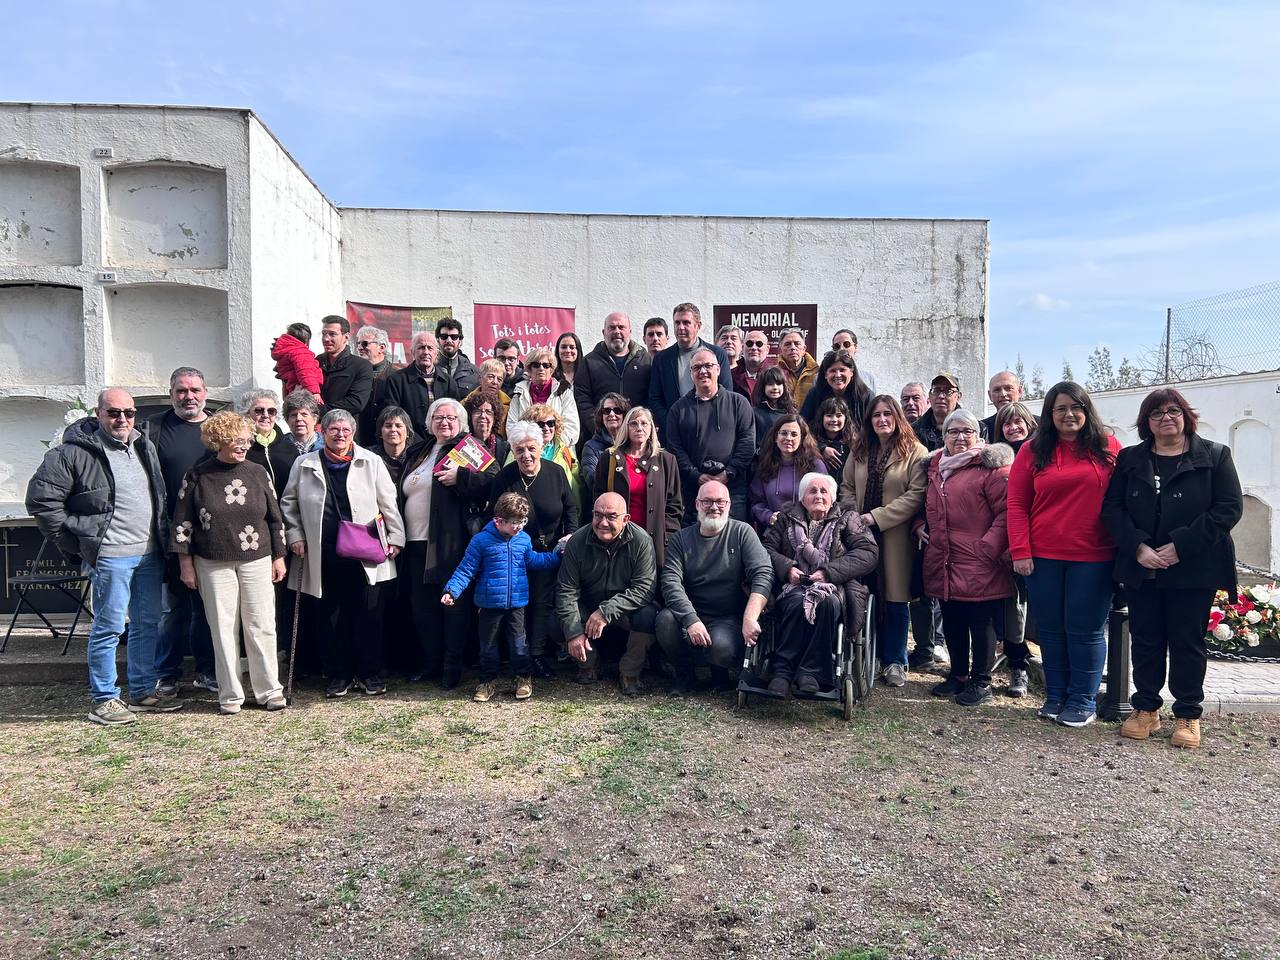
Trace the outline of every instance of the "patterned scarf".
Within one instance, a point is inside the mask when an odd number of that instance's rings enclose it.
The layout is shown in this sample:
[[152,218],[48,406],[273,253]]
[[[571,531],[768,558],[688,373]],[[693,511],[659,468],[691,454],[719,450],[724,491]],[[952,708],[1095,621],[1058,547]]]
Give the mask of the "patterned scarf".
[[944,487],[946,481],[952,473],[972,463],[981,456],[985,444],[979,441],[974,446],[954,455],[943,453],[939,460],[939,469],[940,485]]
[[[806,524],[793,521],[785,516],[778,521],[788,523],[788,535],[797,565],[803,574],[811,574],[828,561],[839,523],[826,523],[821,526],[816,544],[812,539]],[[825,596],[840,596],[840,587],[826,582],[806,585],[788,584],[783,589],[783,595],[798,590],[804,591],[803,607],[806,620],[809,624],[815,623],[817,607]]]
[[868,474],[861,512],[868,513],[877,508],[883,506],[883,491],[884,477],[892,450],[890,447],[882,445],[875,456],[868,458]]

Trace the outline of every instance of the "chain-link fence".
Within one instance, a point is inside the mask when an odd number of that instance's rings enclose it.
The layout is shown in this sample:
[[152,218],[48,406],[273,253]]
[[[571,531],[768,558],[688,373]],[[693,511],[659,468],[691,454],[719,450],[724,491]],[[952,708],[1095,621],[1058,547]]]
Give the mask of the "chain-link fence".
[[1167,308],[1165,333],[1159,348],[1141,357],[1141,365],[1152,382],[1175,382],[1280,368],[1280,280],[1222,294]]

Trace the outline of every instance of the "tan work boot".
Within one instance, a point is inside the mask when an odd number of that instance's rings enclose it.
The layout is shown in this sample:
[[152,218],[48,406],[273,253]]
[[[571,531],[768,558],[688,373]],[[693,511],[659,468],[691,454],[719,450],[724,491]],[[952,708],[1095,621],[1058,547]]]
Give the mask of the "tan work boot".
[[532,695],[533,689],[532,676],[522,676],[516,678],[515,700],[528,700]]
[[1201,743],[1200,724],[1198,719],[1175,718],[1173,732],[1171,736],[1171,741],[1172,746],[1185,749],[1198,749]]
[[1161,721],[1157,711],[1136,710],[1121,725],[1120,732],[1123,737],[1138,740],[1147,740],[1151,735],[1159,733],[1161,726]]
[[473,702],[487,702],[492,699],[496,692],[496,685],[492,682],[483,682],[478,685],[473,696]]

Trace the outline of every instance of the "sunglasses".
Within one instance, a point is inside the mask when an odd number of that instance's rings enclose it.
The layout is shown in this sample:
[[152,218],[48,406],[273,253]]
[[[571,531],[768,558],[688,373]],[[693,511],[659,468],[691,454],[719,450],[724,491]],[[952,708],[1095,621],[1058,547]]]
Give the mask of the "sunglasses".
[[623,410],[615,407],[604,407],[601,411],[603,416],[621,416],[625,413]]
[[252,415],[256,417],[265,416],[275,417],[278,413],[277,408],[273,407],[266,408],[260,407],[256,407],[252,409]]
[[532,369],[549,369],[553,367],[554,363],[543,361],[539,361],[526,364],[526,366]]
[[554,430],[557,426],[557,420],[547,420],[545,421],[538,421],[536,422],[539,427],[544,430]]
[[747,340],[744,344],[748,347],[764,348],[768,346],[767,341],[761,340]]
[[455,341],[462,341],[462,334],[458,333],[440,333],[436,335],[438,340]]
[[136,418],[137,410],[134,408],[116,408],[112,407],[105,410],[105,412],[110,419],[121,419],[132,420]]

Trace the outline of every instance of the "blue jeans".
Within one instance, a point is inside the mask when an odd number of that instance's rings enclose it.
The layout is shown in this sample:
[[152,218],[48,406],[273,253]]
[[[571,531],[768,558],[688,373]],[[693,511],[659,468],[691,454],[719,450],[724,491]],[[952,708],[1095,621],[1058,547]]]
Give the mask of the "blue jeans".
[[892,602],[885,601],[881,604],[883,608],[883,625],[878,637],[877,654],[884,667],[896,663],[905,667],[908,661],[907,650],[907,638],[910,615],[910,605],[906,602]]
[[179,583],[167,584],[163,586],[163,611],[160,623],[155,667],[158,678],[177,681],[183,674],[183,660],[189,647],[194,660],[195,674],[214,675],[215,669],[211,633],[200,594]]
[[1109,612],[1113,591],[1112,562],[1081,562],[1033,558],[1033,571],[1026,579],[1031,607],[1036,621],[1043,658],[1047,703],[1063,703],[1065,707],[1094,712],[1107,650],[1103,631]]
[[126,649],[129,696],[139,698],[154,692],[158,679],[155,667],[164,562],[161,553],[151,553],[143,556],[118,558],[100,557],[92,567],[86,565],[85,572],[91,583],[94,615],[88,639],[87,651],[90,691],[94,702],[102,702],[121,696],[117,684],[116,651],[128,617],[129,634]]

